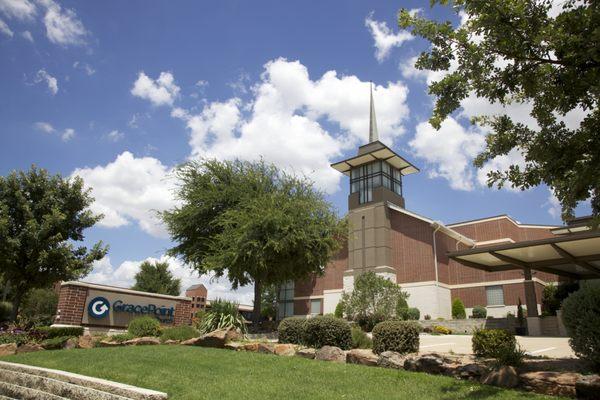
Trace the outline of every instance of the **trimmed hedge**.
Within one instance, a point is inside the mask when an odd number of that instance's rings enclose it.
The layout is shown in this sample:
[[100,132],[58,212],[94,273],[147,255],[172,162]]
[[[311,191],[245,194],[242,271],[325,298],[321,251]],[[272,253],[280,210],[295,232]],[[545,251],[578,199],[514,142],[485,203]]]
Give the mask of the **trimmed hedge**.
[[344,350],[349,350],[352,346],[352,335],[350,326],[345,320],[328,316],[319,316],[306,320],[304,327],[304,332],[302,342],[307,346],[318,348],[328,345],[338,347]]
[[514,335],[505,330],[499,329],[481,329],[475,331],[472,338],[472,346],[473,352],[476,356],[483,357],[498,358],[500,354],[516,350],[517,343]]
[[303,344],[304,326],[306,319],[299,317],[288,317],[281,321],[278,327],[278,339],[279,343]]
[[138,317],[131,320],[128,326],[128,332],[136,337],[155,336],[160,336],[160,324],[158,320],[152,317],[148,316],[141,316],[143,317]]
[[419,333],[421,329],[419,325],[415,322],[409,321],[386,321],[377,324],[373,330],[373,352],[379,354],[385,351],[394,351],[402,354],[407,353],[417,352],[419,348]]
[[472,318],[486,318],[487,316],[487,310],[485,307],[477,305],[478,306],[474,306],[472,310]]
[[360,315],[356,317],[355,322],[363,331],[368,332],[372,332],[375,325],[388,319],[385,315],[379,314],[367,314],[365,315]]
[[578,356],[586,359],[594,363],[597,369],[600,370],[600,285],[591,283],[584,286],[577,291],[570,294],[562,303],[562,317],[565,327],[570,338],[569,343],[571,347]]
[[51,327],[48,326],[44,327],[40,327],[35,329],[39,334],[42,338],[49,339],[61,337],[78,337],[83,335],[84,329],[83,327],[70,326],[60,327]]
[[161,334],[160,338],[163,342],[167,340],[175,340],[182,341],[194,338],[201,336],[200,335],[199,331],[190,326],[186,325],[183,325],[164,329]]

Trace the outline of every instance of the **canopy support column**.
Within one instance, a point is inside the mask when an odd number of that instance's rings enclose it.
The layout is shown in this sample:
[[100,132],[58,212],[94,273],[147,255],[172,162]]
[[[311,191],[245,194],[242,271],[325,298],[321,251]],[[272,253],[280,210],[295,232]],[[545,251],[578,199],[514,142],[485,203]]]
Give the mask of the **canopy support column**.
[[531,269],[528,267],[523,268],[525,281],[524,282],[525,297],[527,309],[527,317],[537,317],[538,315],[537,302],[535,288],[535,284],[532,278]]

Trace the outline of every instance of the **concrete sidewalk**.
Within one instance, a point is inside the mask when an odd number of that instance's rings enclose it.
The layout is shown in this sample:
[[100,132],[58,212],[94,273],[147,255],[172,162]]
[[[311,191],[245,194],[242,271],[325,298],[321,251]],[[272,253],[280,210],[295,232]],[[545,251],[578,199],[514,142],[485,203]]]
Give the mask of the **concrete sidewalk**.
[[[520,346],[531,355],[538,356],[545,356],[553,358],[572,358],[576,357],[568,343],[568,338],[560,337],[540,337],[516,336],[517,340]],[[420,334],[420,352],[435,352],[444,353],[453,352],[457,354],[472,354],[471,335],[439,335]]]

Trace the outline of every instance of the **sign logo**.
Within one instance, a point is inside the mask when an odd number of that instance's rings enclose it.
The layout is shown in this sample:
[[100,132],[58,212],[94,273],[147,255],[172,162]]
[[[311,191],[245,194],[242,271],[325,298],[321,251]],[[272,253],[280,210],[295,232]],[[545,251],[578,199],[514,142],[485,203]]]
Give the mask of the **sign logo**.
[[96,297],[90,301],[88,305],[88,314],[92,317],[98,319],[102,318],[108,315],[110,308],[110,304],[108,300],[103,297]]

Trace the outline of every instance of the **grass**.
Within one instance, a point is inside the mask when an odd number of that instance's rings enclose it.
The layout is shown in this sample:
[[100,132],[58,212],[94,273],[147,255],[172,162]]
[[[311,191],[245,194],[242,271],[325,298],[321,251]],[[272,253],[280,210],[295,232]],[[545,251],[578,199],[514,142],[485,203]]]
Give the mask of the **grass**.
[[389,369],[323,362],[295,357],[280,357],[271,355],[183,346],[132,346],[134,347],[81,349],[36,352],[5,357],[1,360],[64,370],[166,392],[171,400],[204,399],[256,399],[283,398],[287,400],[300,399],[468,399],[548,399],[552,398],[456,380],[452,378]]

